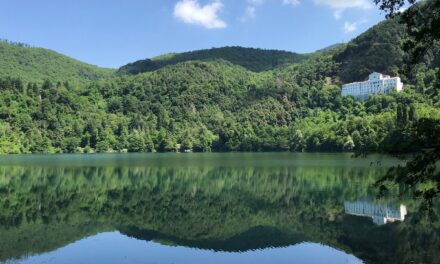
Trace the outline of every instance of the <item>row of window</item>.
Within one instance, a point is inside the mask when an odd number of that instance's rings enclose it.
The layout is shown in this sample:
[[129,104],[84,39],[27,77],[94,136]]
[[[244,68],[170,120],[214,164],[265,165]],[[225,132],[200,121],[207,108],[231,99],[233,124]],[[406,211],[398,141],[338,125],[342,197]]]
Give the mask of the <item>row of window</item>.
[[382,87],[376,86],[372,86],[374,87],[368,86],[370,87],[354,88],[348,88],[344,87],[343,90],[344,91],[356,92],[357,91],[367,91],[365,90],[371,91],[384,90],[388,90],[396,87],[392,85],[387,85],[385,86],[380,86]]
[[380,84],[364,84],[358,85],[360,84],[356,85],[345,85],[341,87],[343,88],[353,88],[351,89],[358,88],[372,87],[389,86],[394,86],[397,84],[395,83],[384,83]]
[[371,84],[392,83],[397,83],[397,79],[389,79],[385,80],[375,81],[370,81],[359,83],[354,83],[343,85],[346,86],[359,86]]

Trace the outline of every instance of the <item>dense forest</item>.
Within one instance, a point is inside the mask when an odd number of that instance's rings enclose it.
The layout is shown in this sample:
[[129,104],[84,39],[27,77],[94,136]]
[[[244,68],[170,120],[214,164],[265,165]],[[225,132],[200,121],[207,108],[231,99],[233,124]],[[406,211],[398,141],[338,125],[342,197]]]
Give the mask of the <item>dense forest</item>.
[[[347,44],[339,45],[306,55],[285,52],[233,47],[166,55],[151,60],[141,61],[123,67],[117,71],[90,66],[50,51],[7,42],[0,43],[0,153],[75,153],[112,152],[187,151],[375,151],[400,152],[417,150],[421,145],[412,140],[417,123],[440,118],[439,50],[431,50],[418,64],[407,71],[402,46],[407,33],[397,17],[377,25]],[[349,81],[365,79],[372,70],[401,76],[405,83],[404,92],[387,95],[375,95],[364,101],[340,96],[341,84]]]
[[78,83],[83,83],[104,78],[110,78],[113,74],[115,70],[109,69],[101,68],[78,61],[53,51],[41,48],[35,48],[23,43],[17,43],[0,39],[0,78],[10,77],[13,78],[18,78],[23,82],[35,82],[40,83],[46,80],[60,80]]
[[152,71],[162,68],[169,65],[173,65],[181,62],[198,60],[209,61],[221,59],[226,60],[234,64],[239,65],[249,70],[258,72],[270,70],[288,64],[297,63],[305,60],[310,55],[299,54],[285,51],[273,50],[266,50],[250,48],[236,47],[225,47],[221,48],[215,48],[182,53],[173,53],[167,54],[150,59],[142,60],[123,66],[118,70],[118,74],[122,75],[131,74],[129,75]]

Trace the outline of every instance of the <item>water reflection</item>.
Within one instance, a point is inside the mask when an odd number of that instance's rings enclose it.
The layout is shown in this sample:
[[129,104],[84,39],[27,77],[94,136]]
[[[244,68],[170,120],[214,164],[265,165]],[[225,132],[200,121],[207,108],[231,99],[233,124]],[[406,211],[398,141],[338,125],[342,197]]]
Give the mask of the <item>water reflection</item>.
[[[110,238],[91,247],[81,247],[83,239],[89,237],[93,238],[103,233],[114,232],[139,241],[150,241],[156,245],[169,246],[167,255],[177,254],[172,248],[198,249],[218,252],[246,254],[309,243],[322,244],[358,258],[369,263],[433,263],[440,258],[438,250],[440,243],[438,222],[423,222],[414,227],[411,214],[407,215],[408,221],[379,226],[364,218],[345,214],[344,201],[357,201],[363,197],[374,197],[375,191],[371,186],[394,161],[383,158],[383,168],[370,168],[368,160],[361,159],[353,160],[341,155],[277,154],[193,154],[185,155],[119,155],[27,157],[4,161],[0,160],[0,262],[13,259],[21,259],[25,256],[53,253],[62,254],[62,249],[71,244],[82,249],[76,254],[97,250],[102,247],[111,251],[114,240]],[[410,200],[401,201],[390,197],[380,200],[382,204],[405,204],[410,212],[415,202]],[[316,247],[312,253],[318,256],[322,253],[322,248]],[[140,255],[149,248],[137,248]],[[192,263],[201,263],[194,254]],[[102,258],[93,259],[95,263],[106,261]],[[289,255],[290,260],[295,261],[295,255]],[[254,263],[268,263],[261,260]]]
[[383,225],[388,223],[392,223],[396,221],[404,221],[407,214],[407,208],[405,205],[395,206],[391,204],[380,204],[372,202],[368,200],[361,200],[354,202],[344,202],[344,207],[346,215],[347,214],[358,216],[368,217],[372,218],[373,222],[378,225]]
[[153,242],[148,242],[134,239],[116,232],[108,232],[84,239],[53,252],[48,253],[33,257],[23,258],[17,261],[29,264],[36,264],[43,263],[47,264],[82,263],[90,263],[90,260],[96,260],[91,263],[119,264],[144,263],[170,263],[189,264],[200,263],[219,264],[266,263],[291,264],[293,259],[298,264],[340,263],[361,264],[362,261],[348,254],[320,244],[312,243],[303,243],[291,246],[280,248],[270,248],[256,251],[240,252],[220,252],[190,248],[179,246],[171,246]]

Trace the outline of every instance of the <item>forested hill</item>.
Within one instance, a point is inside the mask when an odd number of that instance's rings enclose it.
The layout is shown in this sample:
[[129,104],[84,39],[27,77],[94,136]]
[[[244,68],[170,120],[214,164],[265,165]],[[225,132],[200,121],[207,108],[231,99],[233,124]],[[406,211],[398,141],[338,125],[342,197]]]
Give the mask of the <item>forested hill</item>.
[[159,69],[168,65],[173,65],[181,62],[197,60],[202,61],[209,61],[221,59],[231,62],[233,64],[241,66],[251,71],[258,72],[270,70],[283,65],[301,62],[308,58],[308,55],[284,51],[237,47],[225,47],[221,48],[216,48],[180,53],[173,53],[160,56],[150,59],[142,60],[123,66],[117,71],[121,75],[127,74],[131,75],[146,72],[150,72]]
[[123,66],[117,71],[118,75],[133,75],[145,72],[149,72],[157,70],[166,66],[188,61],[211,61],[221,59],[231,62],[232,64],[241,66],[251,71],[258,72],[271,70],[297,63],[301,63],[313,57],[319,56],[323,53],[330,53],[334,54],[333,60],[340,65],[336,77],[344,83],[349,82],[363,80],[372,72],[376,71],[395,76],[399,74],[399,70],[403,64],[404,53],[402,44],[405,37],[405,28],[396,18],[381,22],[356,38],[351,41],[347,44],[335,44],[312,53],[306,54],[299,54],[285,51],[257,49],[238,47],[231,47],[217,48],[181,53],[173,53],[164,55],[150,59],[142,60]]
[[[404,77],[405,91],[397,94],[373,96],[363,103],[351,97],[341,97],[341,83],[353,80],[361,80],[374,70],[392,74],[405,67],[401,43],[405,33],[395,19],[381,23],[347,44],[306,55],[283,52],[233,47],[167,55],[122,68],[118,74],[78,62],[50,51],[2,43],[0,66],[0,153],[87,152],[128,151],[132,152],[189,150],[200,151],[412,151],[419,146],[411,141],[411,134],[419,122],[429,127],[427,120],[440,119],[440,88],[438,62],[438,50],[431,53],[422,64],[412,67],[412,73]],[[72,83],[71,79],[81,81]]]
[[[338,76],[343,83],[357,81],[366,79],[370,73],[375,71],[394,76],[400,75],[404,82],[413,82],[417,77],[417,73],[425,72],[440,67],[440,44],[436,44],[436,46],[424,56],[422,61],[415,67],[405,68],[405,59],[408,55],[404,51],[404,44],[407,34],[405,26],[399,23],[400,16],[387,20],[376,25],[346,44],[345,48],[335,54],[334,61],[340,65],[339,68]],[[430,12],[430,10],[426,10],[423,12]]]
[[301,54],[284,51],[237,47],[231,47],[215,48],[190,52],[165,54],[151,59],[141,60],[123,66],[117,71],[101,68],[78,61],[53,51],[41,48],[31,48],[24,44],[0,41],[0,77],[18,77],[25,82],[41,82],[45,80],[50,80],[54,82],[63,81],[72,81],[81,82],[99,80],[105,78],[130,75],[154,71],[164,67],[188,61],[204,61],[225,60],[235,65],[239,65],[253,72],[268,71],[298,63],[302,63],[311,58],[327,53],[335,54],[334,61],[340,64],[339,70],[334,77],[344,82],[361,80],[367,77],[372,71],[376,71],[396,75],[403,62],[402,41],[405,33],[403,26],[395,19],[385,21],[373,27],[347,44],[336,44],[308,54]]
[[84,63],[53,51],[41,48],[33,48],[25,44],[9,42],[1,39],[0,44],[0,77],[10,77],[19,78],[26,82],[43,82],[44,80],[81,82],[101,79],[112,76],[114,70],[102,68]]
[[397,18],[381,22],[353,40],[349,42],[344,50],[335,56],[335,61],[341,64],[340,67],[339,76],[343,82],[351,82],[365,79],[370,73],[375,71],[394,76],[399,75],[399,69],[402,69],[404,55],[402,42],[405,36],[405,26],[399,23]]

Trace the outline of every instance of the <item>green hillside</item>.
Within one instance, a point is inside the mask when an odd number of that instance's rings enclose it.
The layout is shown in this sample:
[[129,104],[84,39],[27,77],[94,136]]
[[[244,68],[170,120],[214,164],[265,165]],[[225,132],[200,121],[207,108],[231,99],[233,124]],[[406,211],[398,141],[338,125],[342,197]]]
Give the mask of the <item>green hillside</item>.
[[45,80],[60,81],[77,81],[81,82],[101,79],[112,76],[113,70],[101,68],[81,62],[47,49],[30,47],[24,44],[7,42],[8,41],[0,41],[0,77],[10,77],[19,78],[26,82],[41,82]]
[[[437,40],[420,58],[417,65],[405,65],[405,58],[408,62],[410,56],[404,52],[405,41],[409,38],[408,33],[404,24],[404,14],[384,21],[374,26],[348,43],[342,51],[334,56],[334,61],[340,64],[340,69],[338,75],[342,82],[352,82],[366,79],[370,73],[375,71],[394,76],[400,75],[405,82],[412,82],[417,78],[422,79],[426,77],[426,73],[440,67],[440,45]],[[408,11],[417,12],[418,16],[424,16],[432,11],[427,3],[434,3],[427,1],[422,1]],[[421,32],[421,25],[412,27],[415,32]],[[427,18],[418,18],[421,22]],[[438,28],[437,24],[432,27]],[[428,24],[433,22],[427,22]]]
[[[294,53],[232,47],[161,56],[149,61],[142,61],[121,68],[113,77],[110,71],[83,64],[46,50],[29,48],[3,43],[3,56],[11,62],[1,61],[0,65],[13,65],[2,72],[0,80],[0,153],[81,152],[129,151],[133,152],[156,151],[294,151],[413,151],[421,147],[411,140],[419,121],[427,119],[440,119],[440,92],[439,69],[427,61],[411,68],[411,74],[404,76],[405,92],[396,94],[371,96],[366,102],[340,96],[342,83],[364,79],[372,70],[394,74],[405,68],[401,41],[396,41],[396,36],[405,37],[401,26],[393,19],[379,24],[345,45],[338,45],[307,55],[299,55]],[[24,61],[36,63],[17,67],[21,55]],[[57,82],[60,80],[80,79],[76,84]],[[49,54],[47,58],[35,59],[33,54]],[[94,70],[95,75],[83,74],[85,69]],[[430,58],[439,58],[434,52]]]
[[[340,87],[329,83],[336,75],[339,66],[332,61],[332,54],[312,58],[306,62],[269,72],[256,73],[226,61],[191,61],[165,67],[159,70],[130,77],[117,78],[74,87],[50,83],[25,86],[15,79],[3,79],[0,83],[0,153],[120,151],[140,152],[147,151],[172,151],[190,149],[197,151],[325,151],[360,150],[366,148],[373,151],[383,150],[390,146],[396,149],[403,149],[401,137],[406,135],[401,128],[412,126],[417,112],[417,118],[440,117],[440,111],[425,97],[408,88],[407,92],[389,96],[379,95],[366,102],[360,102],[348,97],[340,97]],[[403,119],[396,118],[396,109],[402,109],[412,114]]]
[[341,64],[339,75],[343,82],[352,82],[366,79],[370,73],[375,71],[396,76],[403,63],[404,54],[402,44],[405,33],[405,26],[398,23],[398,19],[384,21],[373,27],[347,44],[346,48],[340,53],[335,56],[335,61]]
[[146,72],[154,71],[168,65],[173,65],[182,62],[195,60],[208,61],[222,59],[243,67],[251,71],[258,72],[270,70],[283,65],[291,63],[297,63],[305,60],[309,56],[285,51],[256,49],[252,48],[234,47],[224,47],[222,48],[215,48],[182,53],[173,53],[160,56],[150,59],[142,60],[123,66],[117,71],[121,75],[127,74],[131,75]]

